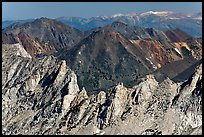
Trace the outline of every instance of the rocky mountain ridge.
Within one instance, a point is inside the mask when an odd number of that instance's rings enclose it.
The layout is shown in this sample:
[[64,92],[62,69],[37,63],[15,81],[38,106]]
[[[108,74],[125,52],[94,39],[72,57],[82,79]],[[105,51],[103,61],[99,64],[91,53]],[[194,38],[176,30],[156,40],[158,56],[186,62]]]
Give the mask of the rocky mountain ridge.
[[[126,87],[131,87],[139,82],[141,78],[148,74],[155,74],[157,80],[162,81],[164,77],[174,78],[176,75],[180,74],[189,67],[193,65],[202,58],[202,40],[193,37],[180,29],[163,31],[152,28],[144,28],[136,26],[131,26],[127,24],[122,20],[117,20],[117,21],[102,27],[83,32],[55,20],[46,18],[41,18],[28,23],[16,25],[15,26],[6,28],[2,33],[2,40],[3,44],[9,44],[20,43],[24,48],[32,57],[34,60],[49,55],[53,55],[59,59],[64,60],[69,64],[70,68],[74,71],[78,78],[78,84],[81,88],[85,86],[88,92],[94,91],[106,90],[119,82],[123,82]],[[173,66],[180,64],[177,68]]]
[[[104,90],[109,88],[119,82],[123,82],[125,86],[130,87],[138,83],[140,78],[147,74],[156,74],[157,81],[162,81],[164,77],[174,78],[177,74],[182,72],[202,58],[202,44],[195,38],[179,29],[166,31],[160,31],[153,28],[143,28],[134,26],[130,26],[121,21],[116,21],[106,26],[85,32],[86,37],[82,40],[73,48],[68,50],[65,48],[59,52],[56,56],[60,59],[66,60],[70,66],[72,70],[74,70],[78,77],[79,86],[85,86],[88,91],[93,90]],[[177,68],[170,66],[174,66],[180,64]]]
[[81,40],[83,36],[83,32],[55,20],[46,18],[41,18],[34,20],[34,21],[9,27],[3,30],[2,35],[2,43],[5,44],[10,44],[21,43],[24,47],[26,49],[30,50],[29,52],[34,58],[34,55],[38,54],[47,53],[49,54],[57,51],[64,47],[71,48]]
[[202,134],[202,64],[197,67],[191,77],[184,82],[176,83],[168,78],[159,84],[152,75],[148,75],[142,79],[140,83],[130,88],[125,87],[123,83],[119,83],[115,86],[105,91],[99,91],[99,94],[88,95],[85,88],[80,89],[77,83],[77,78],[74,72],[70,69],[65,61],[61,61],[52,56],[43,57],[38,60],[34,60],[26,51],[21,44],[7,45],[2,44],[2,77],[2,134],[65,134],[69,135],[76,134],[95,134],[99,135],[106,134],[145,134],[149,135],[196,134]]
[[202,37],[202,13],[189,14],[187,13],[177,13],[169,11],[151,11],[142,13],[122,14],[117,14],[110,16],[99,16],[90,18],[72,17],[61,17],[56,19],[66,24],[70,25],[81,30],[88,30],[99,27],[103,27],[104,26],[112,23],[118,20],[121,20],[127,24],[131,26],[137,26],[149,28],[154,28],[160,30],[167,30],[176,29],[178,28],[190,34],[195,37]]
[[[131,26],[137,26],[151,28],[155,28],[159,30],[170,30],[179,28],[180,29],[190,34],[195,37],[202,37],[202,13],[177,13],[169,11],[147,11],[149,12],[139,13],[121,14],[117,14],[110,16],[99,16],[87,18],[79,17],[69,17],[67,16],[56,18],[56,20],[60,21],[68,25],[78,29],[82,31],[87,30],[93,29],[98,27],[102,27],[106,25],[110,24],[118,20],[121,20],[127,24]],[[7,27],[13,27],[20,24],[27,22],[31,22],[35,19],[30,19],[26,20],[2,21],[2,28],[4,29]]]

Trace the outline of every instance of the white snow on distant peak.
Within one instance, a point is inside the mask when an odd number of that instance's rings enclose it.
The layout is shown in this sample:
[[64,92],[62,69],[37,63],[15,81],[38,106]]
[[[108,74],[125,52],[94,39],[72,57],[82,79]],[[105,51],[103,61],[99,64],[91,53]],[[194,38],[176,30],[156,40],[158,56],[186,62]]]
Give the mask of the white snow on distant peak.
[[104,15],[102,16],[95,16],[98,18],[106,19],[110,17]]
[[115,17],[125,16],[124,15],[124,14],[118,13],[119,14],[115,14],[110,17],[116,18]]
[[126,14],[126,16],[136,16],[138,14],[136,13],[133,12],[133,13]]
[[202,20],[202,16],[198,17],[196,17],[192,19]]
[[144,16],[154,14],[155,15],[162,16],[166,16],[170,14],[173,14],[175,12],[167,11],[163,11],[157,12],[153,11],[149,11],[147,12],[142,13],[139,15]]
[[181,18],[173,17],[169,17],[168,19],[177,20],[175,19],[179,19]]
[[115,14],[110,17],[114,18],[116,17],[127,16],[132,17],[137,15],[137,13],[133,13],[125,14],[117,13],[119,14]]

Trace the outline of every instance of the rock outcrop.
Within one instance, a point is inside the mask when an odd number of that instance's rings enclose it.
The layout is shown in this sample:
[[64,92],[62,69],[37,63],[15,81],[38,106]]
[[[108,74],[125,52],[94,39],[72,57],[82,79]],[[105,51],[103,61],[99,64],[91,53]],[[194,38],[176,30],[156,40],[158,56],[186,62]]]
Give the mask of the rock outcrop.
[[159,84],[152,75],[148,75],[142,79],[140,83],[130,88],[126,87],[121,83],[105,91],[101,91],[95,95],[87,95],[85,88],[79,89],[77,82],[77,78],[73,71],[68,67],[65,61],[60,61],[52,56],[43,57],[38,60],[33,60],[26,52],[20,44],[13,45],[3,45],[2,76],[2,134],[65,134],[69,135],[74,134],[94,134],[98,135],[107,134],[142,134],[146,135],[198,134],[202,134],[202,64],[198,66],[193,75],[187,81],[176,83],[168,78]]

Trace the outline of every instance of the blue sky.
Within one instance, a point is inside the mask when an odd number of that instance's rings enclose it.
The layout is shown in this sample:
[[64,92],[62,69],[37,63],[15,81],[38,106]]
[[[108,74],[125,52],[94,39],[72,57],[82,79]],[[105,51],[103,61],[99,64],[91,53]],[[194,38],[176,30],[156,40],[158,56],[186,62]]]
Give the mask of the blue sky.
[[111,15],[119,13],[127,14],[128,13],[134,13],[132,12],[139,13],[144,12],[152,10],[153,11],[170,11],[184,13],[193,13],[202,12],[202,3],[200,2],[2,2],[2,19],[5,20],[27,19],[34,18],[46,17],[51,18],[55,18],[63,16],[89,17],[105,15]]

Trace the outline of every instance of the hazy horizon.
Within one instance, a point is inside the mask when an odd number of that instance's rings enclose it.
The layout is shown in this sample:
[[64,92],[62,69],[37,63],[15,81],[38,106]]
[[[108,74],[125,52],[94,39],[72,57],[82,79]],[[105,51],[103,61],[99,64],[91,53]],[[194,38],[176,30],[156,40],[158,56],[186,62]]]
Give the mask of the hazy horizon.
[[2,2],[2,21],[9,20],[20,20],[40,18],[40,17],[55,18],[66,16],[71,17],[80,17],[87,18],[99,16],[110,16],[116,14],[120,14],[141,13],[151,11],[170,11],[178,13],[202,13],[202,2]]

